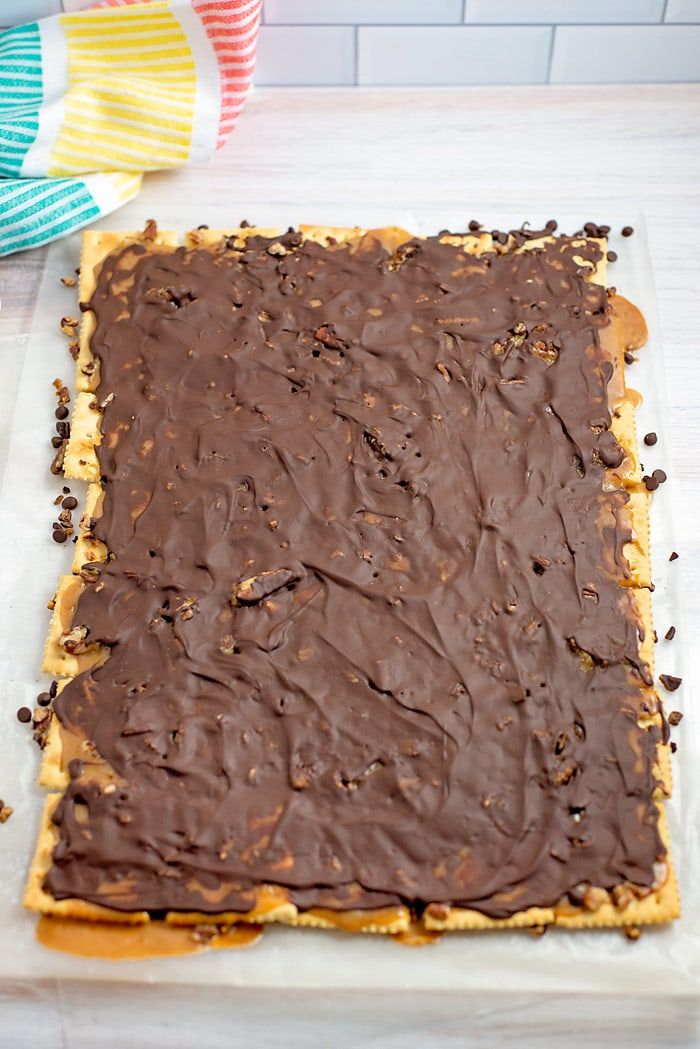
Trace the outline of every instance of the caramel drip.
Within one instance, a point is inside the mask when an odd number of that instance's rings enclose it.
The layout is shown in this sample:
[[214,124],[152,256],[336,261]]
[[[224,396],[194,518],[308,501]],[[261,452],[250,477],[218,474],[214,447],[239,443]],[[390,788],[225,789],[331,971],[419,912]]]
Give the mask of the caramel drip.
[[51,949],[79,956],[112,960],[139,960],[147,958],[195,954],[207,949],[231,949],[251,946],[259,940],[263,932],[262,926],[240,924],[218,931],[210,938],[208,928],[203,926],[194,927],[174,926],[161,921],[153,921],[139,925],[124,925],[62,918],[43,915],[38,922],[36,933],[38,942]]

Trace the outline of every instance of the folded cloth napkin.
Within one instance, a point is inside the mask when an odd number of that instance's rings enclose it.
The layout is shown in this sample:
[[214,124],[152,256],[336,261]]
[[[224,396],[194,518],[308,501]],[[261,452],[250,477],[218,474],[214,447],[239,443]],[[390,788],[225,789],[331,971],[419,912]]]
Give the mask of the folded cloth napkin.
[[84,226],[136,196],[144,171],[174,167],[209,157],[227,139],[244,104],[252,76],[262,0],[105,0],[91,9],[54,16],[0,33],[0,256],[41,245]]

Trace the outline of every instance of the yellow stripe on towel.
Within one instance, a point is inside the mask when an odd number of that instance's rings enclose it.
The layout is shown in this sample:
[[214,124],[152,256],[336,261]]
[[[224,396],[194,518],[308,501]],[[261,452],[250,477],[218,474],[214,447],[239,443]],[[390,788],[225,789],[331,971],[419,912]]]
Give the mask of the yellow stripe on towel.
[[93,171],[142,171],[183,165],[190,156],[195,99],[195,63],[187,37],[166,3],[155,2],[141,7],[120,9],[120,17],[96,17],[88,12],[60,16],[68,51],[68,89],[65,96],[64,119],[52,149],[48,174],[54,176]]

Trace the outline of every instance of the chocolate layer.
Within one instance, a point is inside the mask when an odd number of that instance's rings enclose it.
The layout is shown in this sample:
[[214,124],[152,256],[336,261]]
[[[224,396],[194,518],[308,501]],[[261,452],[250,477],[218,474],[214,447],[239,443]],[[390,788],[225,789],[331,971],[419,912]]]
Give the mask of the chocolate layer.
[[598,338],[610,318],[605,290],[583,279],[599,248],[562,238],[538,250],[473,257],[437,238],[407,243],[392,256],[370,235],[356,247],[317,245],[291,233],[275,241],[253,236],[243,250],[140,252],[131,275],[118,252],[105,262],[90,306],[97,318],[91,347],[101,363],[104,440],[99,450],[105,509],[94,530],[113,555],[81,596],[75,621],[112,650],[107,663],[71,681],[54,704],[63,727],[86,739],[120,779],[112,794],[78,765],[55,818],[60,838],[45,885],[56,898],[78,897],[122,909],[248,910],[261,883],[286,886],[299,907],[355,908],[438,901],[472,907],[497,918],[580,894],[581,886],[652,885],[654,861],[664,856],[652,794],[657,733],[636,724],[650,678],[638,655],[639,626],[627,582],[625,492],[607,489],[605,463],[620,463],[606,399],[612,369]]

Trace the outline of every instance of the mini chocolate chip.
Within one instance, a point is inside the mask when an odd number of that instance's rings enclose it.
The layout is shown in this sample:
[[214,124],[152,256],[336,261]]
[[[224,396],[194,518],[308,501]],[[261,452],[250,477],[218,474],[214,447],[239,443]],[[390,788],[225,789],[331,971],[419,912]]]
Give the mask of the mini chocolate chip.
[[32,718],[32,712],[30,708],[24,706],[17,709],[17,717],[20,722],[24,724],[29,723]]
[[679,558],[679,554],[677,552],[673,551],[670,556],[669,559],[671,562],[676,560]]
[[40,706],[47,707],[51,702],[52,698],[50,692],[41,692],[37,697],[37,702]]
[[671,751],[674,755],[677,751],[678,747],[677,748],[677,744],[675,741],[671,741],[670,745]]
[[617,260],[618,256],[616,252],[612,250],[607,252],[607,260],[610,262],[614,262]]
[[55,410],[55,417],[59,420],[63,420],[67,418],[69,414],[68,408],[64,405],[59,405]]
[[676,632],[676,628],[672,624],[669,628],[664,636],[666,640],[671,641],[675,636]]
[[69,487],[64,485],[62,488],[62,492],[65,496],[66,495],[70,494],[70,489]]
[[675,710],[669,713],[668,717],[668,721],[670,725],[674,727],[678,725],[682,721],[683,716],[682,712]]
[[653,471],[652,476],[657,482],[658,484],[662,484],[667,480],[667,476],[665,472],[661,469],[657,469]]
[[475,220],[470,220],[468,227],[469,231],[475,232],[481,229],[481,224]]
[[653,633],[653,639],[654,643],[658,643],[658,635],[656,630],[654,628]]
[[621,233],[623,237],[628,237],[632,235],[634,231],[633,227],[629,226],[622,227]]
[[545,227],[546,230],[552,232],[556,231],[558,227],[558,222],[555,220],[550,220],[546,222]]
[[629,351],[624,351],[624,358],[626,365],[630,365],[636,362],[637,358]]
[[654,446],[657,442],[657,434],[654,432],[648,432],[644,437],[644,441],[645,445],[650,446]]
[[76,508],[78,504],[78,502],[76,498],[72,496],[68,496],[62,500],[62,505],[63,509],[68,510],[72,510]]
[[653,491],[657,490],[659,486],[659,482],[656,478],[652,476],[644,475],[642,480],[644,484],[648,491]]
[[682,678],[671,675],[660,674],[659,679],[667,691],[672,692],[676,691],[682,682]]
[[60,447],[63,443],[63,439],[59,436],[53,436],[51,439],[51,443],[52,447],[56,449]]
[[54,528],[52,535],[54,542],[61,544],[67,540],[68,536],[66,532],[61,528]]

